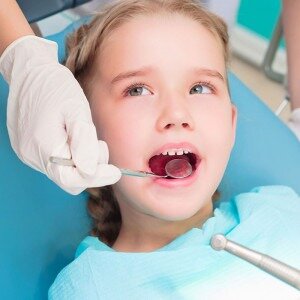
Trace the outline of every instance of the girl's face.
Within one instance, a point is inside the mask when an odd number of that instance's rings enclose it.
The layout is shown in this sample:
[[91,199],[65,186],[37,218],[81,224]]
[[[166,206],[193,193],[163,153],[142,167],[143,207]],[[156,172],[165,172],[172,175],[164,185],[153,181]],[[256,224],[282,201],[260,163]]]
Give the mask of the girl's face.
[[120,206],[123,220],[133,217],[141,220],[178,221],[186,221],[196,214],[211,207],[211,198],[218,186],[224,173],[235,138],[236,114],[235,107],[231,104],[226,82],[226,72],[222,47],[218,39],[208,30],[197,22],[184,16],[167,14],[158,16],[140,16],[129,21],[111,33],[101,46],[95,61],[90,101],[93,117],[98,133],[98,138],[107,142],[109,149],[111,163],[119,167],[137,170],[151,171],[149,164],[150,158],[161,153],[187,150],[197,155],[196,169],[189,178],[176,180],[130,177],[124,176],[113,187]]

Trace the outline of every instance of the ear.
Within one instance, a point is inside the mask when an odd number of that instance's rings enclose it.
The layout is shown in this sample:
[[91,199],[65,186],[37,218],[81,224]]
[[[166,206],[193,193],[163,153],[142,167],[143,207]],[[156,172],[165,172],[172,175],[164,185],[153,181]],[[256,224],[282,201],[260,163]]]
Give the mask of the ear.
[[233,103],[232,105],[232,109],[231,107],[232,111],[232,148],[234,147],[236,135],[237,119],[238,112],[237,108]]

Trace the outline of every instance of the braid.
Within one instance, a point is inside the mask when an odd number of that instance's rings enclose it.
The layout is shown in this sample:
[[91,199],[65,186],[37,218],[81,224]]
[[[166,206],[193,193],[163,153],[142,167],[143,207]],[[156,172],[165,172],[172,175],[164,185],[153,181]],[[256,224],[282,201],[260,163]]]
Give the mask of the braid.
[[119,206],[114,196],[111,186],[105,186],[107,187],[89,189],[90,196],[87,205],[88,211],[94,222],[94,227],[91,232],[92,236],[97,236],[100,240],[110,246],[114,243],[119,233],[121,225],[121,216]]

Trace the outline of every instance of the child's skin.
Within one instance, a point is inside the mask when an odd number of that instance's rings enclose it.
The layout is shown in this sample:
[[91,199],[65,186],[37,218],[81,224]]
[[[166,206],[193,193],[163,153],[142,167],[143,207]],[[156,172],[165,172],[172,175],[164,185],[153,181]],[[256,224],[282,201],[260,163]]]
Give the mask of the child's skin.
[[[143,252],[152,251],[165,245],[181,234],[194,227],[200,227],[212,214],[212,196],[222,179],[235,139],[237,109],[231,104],[226,82],[226,70],[221,43],[211,32],[197,22],[187,17],[179,15],[157,15],[139,16],[125,23],[106,38],[96,56],[91,75],[89,98],[94,122],[98,132],[98,138],[108,142],[111,163],[124,168],[150,171],[148,162],[152,155],[171,148],[189,148],[200,155],[201,161],[194,175],[185,182],[178,180],[172,182],[173,186],[167,186],[152,178],[140,178],[123,176],[119,182],[113,186],[122,213],[122,225],[120,233],[113,247],[116,251]],[[112,82],[119,74],[138,70],[141,72]],[[142,88],[133,88],[126,94],[125,90],[132,84],[137,84]],[[169,143],[179,143],[175,147]],[[180,145],[185,142],[189,144]]]

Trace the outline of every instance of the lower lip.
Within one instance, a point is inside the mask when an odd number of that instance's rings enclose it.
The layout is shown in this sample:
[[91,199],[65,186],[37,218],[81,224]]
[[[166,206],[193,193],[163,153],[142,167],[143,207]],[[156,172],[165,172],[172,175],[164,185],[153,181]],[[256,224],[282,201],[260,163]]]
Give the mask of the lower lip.
[[201,161],[197,164],[195,172],[194,170],[191,175],[185,178],[181,179],[172,179],[158,178],[154,178],[153,181],[154,183],[167,188],[182,187],[186,187],[193,184],[197,178],[198,176],[201,164]]

